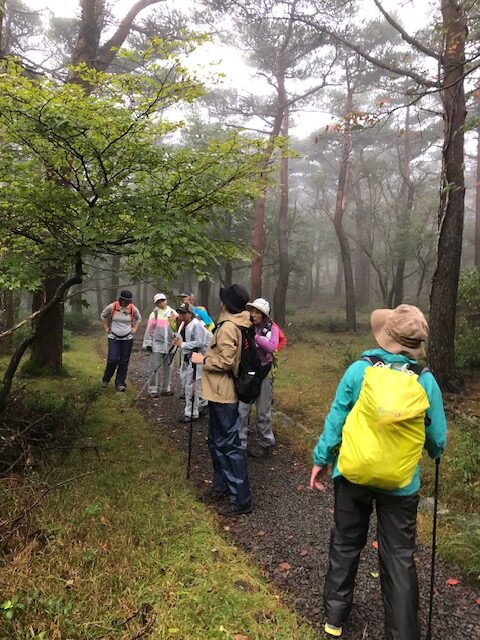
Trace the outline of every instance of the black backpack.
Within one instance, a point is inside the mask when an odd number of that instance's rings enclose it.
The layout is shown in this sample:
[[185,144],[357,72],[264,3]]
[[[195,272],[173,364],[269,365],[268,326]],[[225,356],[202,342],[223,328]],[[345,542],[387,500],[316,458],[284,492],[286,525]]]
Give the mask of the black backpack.
[[262,380],[261,363],[257,345],[255,341],[255,328],[252,326],[247,328],[241,328],[242,338],[242,343],[240,360],[238,372],[238,376],[233,375],[236,392],[239,400],[243,402],[248,403],[255,401],[259,397]]
[[[235,388],[239,401],[247,403],[255,401],[259,397],[262,380],[262,368],[258,348],[255,341],[255,330],[253,326],[246,328],[239,327],[242,341],[239,367],[237,376],[230,372],[234,382]],[[223,323],[222,321],[216,328],[217,331]]]

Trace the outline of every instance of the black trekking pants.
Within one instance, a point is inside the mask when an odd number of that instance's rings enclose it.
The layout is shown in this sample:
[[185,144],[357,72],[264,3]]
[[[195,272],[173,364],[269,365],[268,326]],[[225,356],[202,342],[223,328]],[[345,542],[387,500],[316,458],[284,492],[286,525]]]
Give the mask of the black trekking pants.
[[378,549],[382,592],[385,611],[386,640],[420,640],[420,626],[418,612],[419,603],[418,584],[414,557],[418,493],[407,496],[392,496],[364,486],[352,484],[343,478],[336,478],[335,483],[335,524],[332,530],[329,553],[329,561],[324,590],[324,598],[327,620],[332,625],[343,626],[352,606],[355,581],[361,550],[365,546],[374,499],[376,504]]

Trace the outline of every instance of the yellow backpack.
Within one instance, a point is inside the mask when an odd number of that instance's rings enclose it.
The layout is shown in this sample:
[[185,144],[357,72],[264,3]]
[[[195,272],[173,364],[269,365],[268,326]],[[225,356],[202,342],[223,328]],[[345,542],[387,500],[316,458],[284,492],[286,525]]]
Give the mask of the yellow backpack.
[[366,357],[373,366],[366,368],[362,385],[358,399],[348,415],[342,431],[342,440],[338,461],[338,469],[345,478],[353,483],[390,490],[405,487],[411,482],[417,465],[421,457],[425,439],[425,416],[430,404],[425,390],[418,381],[419,374],[428,370],[419,365],[394,363],[386,364],[378,358]]

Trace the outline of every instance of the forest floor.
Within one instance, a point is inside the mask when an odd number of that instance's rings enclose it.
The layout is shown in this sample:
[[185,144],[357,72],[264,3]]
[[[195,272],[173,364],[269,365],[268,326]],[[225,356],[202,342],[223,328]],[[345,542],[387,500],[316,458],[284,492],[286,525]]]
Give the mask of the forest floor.
[[[292,437],[283,437],[285,430],[280,427],[277,431],[277,445],[271,458],[249,459],[249,473],[254,502],[253,513],[237,518],[219,518],[221,531],[225,537],[250,554],[252,561],[260,567],[265,577],[287,595],[296,611],[307,619],[320,634],[324,621],[322,593],[333,510],[333,487],[327,482],[325,493],[312,492],[307,489],[311,460],[302,447],[292,446]],[[480,640],[480,590],[475,580],[469,579],[456,567],[437,559],[432,638],[447,640]],[[383,615],[377,554],[375,547],[375,522],[373,518],[368,541],[361,558],[356,585],[354,608],[344,630],[344,640],[384,639]],[[175,396],[155,399],[140,396],[136,407],[149,418],[155,431],[159,431],[171,441],[172,445],[187,457],[188,426],[177,422],[183,411],[183,402],[179,399],[178,376],[173,374]],[[211,462],[206,442],[207,432],[207,418],[194,422],[193,436],[192,481],[199,494],[205,491],[211,484]],[[419,544],[416,555],[420,587],[421,614],[423,633],[426,629],[428,616],[431,550],[429,544]],[[131,359],[130,377],[140,389],[147,378],[148,355],[136,352]],[[298,430],[298,435],[311,441],[313,434],[303,423]],[[317,386],[316,403],[321,404],[326,389],[319,391]],[[301,388],[295,384],[293,393],[301,394]],[[315,417],[316,437],[321,429]],[[332,386],[332,373],[328,372],[328,385]],[[478,412],[478,404],[470,410]]]

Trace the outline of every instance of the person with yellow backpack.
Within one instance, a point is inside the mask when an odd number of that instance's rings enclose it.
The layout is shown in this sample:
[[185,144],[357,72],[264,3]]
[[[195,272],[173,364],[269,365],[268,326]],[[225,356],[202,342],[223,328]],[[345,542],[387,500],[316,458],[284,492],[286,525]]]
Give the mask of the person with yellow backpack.
[[441,391],[432,373],[416,361],[425,356],[425,344],[428,338],[428,324],[422,312],[415,306],[403,304],[394,309],[376,309],[371,316],[371,327],[379,348],[365,351],[361,359],[350,365],[339,384],[333,403],[325,420],[324,429],[313,452],[314,463],[310,478],[310,489],[324,490],[323,480],[328,464],[332,466],[335,497],[334,524],[330,541],[329,558],[324,590],[326,621],[324,630],[328,636],[339,637],[352,606],[355,580],[361,550],[365,545],[374,501],[376,507],[378,548],[387,640],[420,640],[419,595],[414,556],[417,512],[420,484],[419,463],[424,447],[432,459],[438,460],[445,449],[447,428]]

